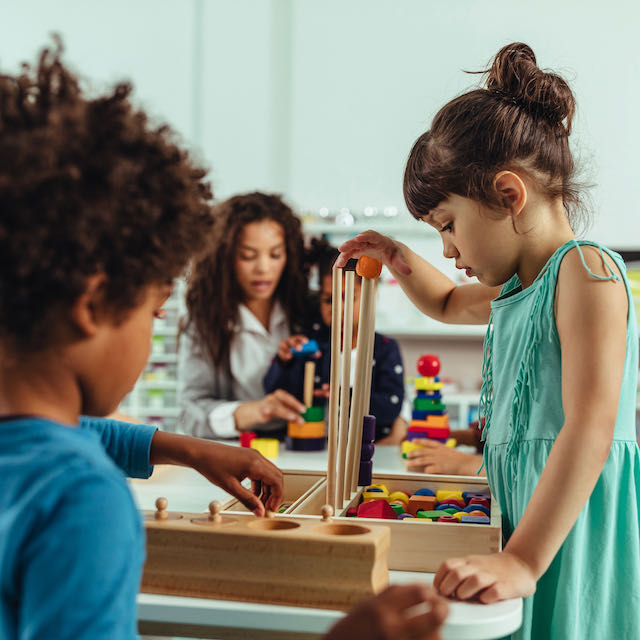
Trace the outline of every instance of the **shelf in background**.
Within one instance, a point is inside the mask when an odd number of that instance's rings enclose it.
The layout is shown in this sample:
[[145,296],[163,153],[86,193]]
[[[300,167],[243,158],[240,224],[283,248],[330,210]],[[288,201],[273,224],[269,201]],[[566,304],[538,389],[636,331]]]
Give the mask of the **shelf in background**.
[[480,339],[484,338],[486,331],[486,325],[450,325],[442,323],[437,323],[433,322],[427,322],[420,326],[386,326],[380,322],[376,326],[376,331],[380,333],[394,338],[411,339],[447,339],[451,340],[460,339]]
[[317,235],[326,234],[344,236],[354,236],[361,232],[368,230],[373,230],[383,234],[412,235],[419,233],[435,237],[437,233],[434,229],[425,223],[418,222],[412,218],[406,219],[403,221],[396,220],[392,221],[383,221],[379,219],[373,218],[369,220],[359,220],[355,223],[351,225],[338,224],[333,222],[307,222],[303,223],[303,231],[308,234]]

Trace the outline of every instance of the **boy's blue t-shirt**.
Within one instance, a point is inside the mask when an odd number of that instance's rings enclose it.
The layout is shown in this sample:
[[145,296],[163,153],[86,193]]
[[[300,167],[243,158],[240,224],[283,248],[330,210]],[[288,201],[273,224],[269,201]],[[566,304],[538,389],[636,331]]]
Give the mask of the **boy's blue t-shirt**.
[[113,640],[137,638],[136,601],[144,558],[144,534],[140,516],[126,482],[125,474],[147,478],[153,469],[149,465],[149,448],[155,429],[144,425],[131,425],[104,419],[82,418],[79,428],[71,428],[42,418],[23,417],[0,421],[0,638],[8,640],[62,639]]

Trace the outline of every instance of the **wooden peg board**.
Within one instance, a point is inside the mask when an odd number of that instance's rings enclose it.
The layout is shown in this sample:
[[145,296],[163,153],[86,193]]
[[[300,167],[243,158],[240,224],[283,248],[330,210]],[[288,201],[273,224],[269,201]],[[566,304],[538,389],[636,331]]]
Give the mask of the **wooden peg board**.
[[317,518],[276,515],[271,518],[257,518],[251,514],[223,513],[220,523],[210,522],[207,514],[187,513],[169,513],[169,518],[159,520],[154,518],[154,512],[145,512],[147,543],[147,556],[141,588],[143,592],[346,610],[362,598],[378,592],[388,585],[387,553],[390,545],[389,528],[364,522],[321,521]]

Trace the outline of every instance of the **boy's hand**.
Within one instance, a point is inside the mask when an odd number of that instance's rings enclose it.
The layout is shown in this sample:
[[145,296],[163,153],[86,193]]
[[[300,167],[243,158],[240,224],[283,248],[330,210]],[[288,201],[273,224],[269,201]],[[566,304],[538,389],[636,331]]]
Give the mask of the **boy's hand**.
[[[265,509],[276,511],[283,500],[283,475],[281,470],[254,449],[230,446],[202,440],[193,468],[212,482],[237,498],[251,511],[257,516],[265,516]],[[252,492],[240,484],[245,478],[250,478],[252,486]]]
[[355,258],[365,255],[379,259],[389,268],[398,272],[403,275],[411,275],[411,270],[405,261],[402,255],[399,244],[395,242],[392,238],[382,235],[374,231],[369,230],[361,233],[339,246],[340,254],[335,263],[335,267],[343,267],[350,258]]
[[476,456],[458,451],[440,442],[430,439],[414,439],[414,443],[426,447],[408,452],[405,464],[407,470],[422,473],[452,475],[474,475],[482,464],[481,456]]
[[[158,429],[153,436],[150,451],[150,464],[173,464],[190,467],[196,470],[209,480],[237,498],[250,510],[259,516],[265,515],[265,508],[275,511],[280,506],[283,496],[283,476],[281,471],[257,451],[252,449],[227,445],[199,438],[164,432]],[[240,484],[246,477],[251,480],[253,493]]]
[[434,578],[434,586],[442,595],[462,600],[476,599],[486,604],[511,598],[532,596],[536,589],[536,579],[533,572],[529,566],[513,554],[507,551],[486,555],[478,555],[449,559],[442,564]]
[[432,588],[419,584],[411,585],[394,585],[377,595],[361,602],[344,618],[334,625],[324,637],[324,640],[351,640],[355,638],[367,638],[367,640],[440,640],[439,630],[448,613],[448,607],[445,601],[437,596]]

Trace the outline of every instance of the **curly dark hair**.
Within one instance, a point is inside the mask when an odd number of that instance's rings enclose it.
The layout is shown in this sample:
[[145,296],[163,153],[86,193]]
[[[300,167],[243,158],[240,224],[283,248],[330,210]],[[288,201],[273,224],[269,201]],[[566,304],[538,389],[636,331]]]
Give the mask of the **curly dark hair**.
[[284,231],[286,252],[286,264],[276,289],[275,294],[287,315],[290,331],[297,331],[303,326],[306,313],[308,286],[301,221],[287,204],[277,195],[254,192],[233,197],[221,203],[214,208],[215,225],[210,245],[205,256],[194,265],[189,278],[186,296],[188,319],[180,325],[183,331],[192,324],[196,338],[215,366],[228,366],[233,328],[238,318],[238,305],[243,302],[243,292],[237,281],[233,267],[240,234],[247,224],[258,221],[271,220],[279,224]]
[[169,282],[183,271],[190,256],[202,246],[212,225],[209,184],[203,181],[205,174],[174,141],[174,135],[167,126],[152,126],[146,114],[130,105],[131,85],[118,83],[109,94],[91,99],[83,95],[78,78],[61,63],[62,43],[56,38],[56,47],[43,49],[35,69],[25,64],[18,76],[0,74],[0,311],[0,339],[22,351],[36,351],[52,344],[55,324],[64,320],[74,302],[85,289],[89,275],[106,274],[104,303],[118,323],[139,303],[145,286]]
[[486,76],[486,88],[475,89],[459,96],[441,108],[434,118],[431,129],[418,138],[411,151],[404,174],[404,195],[409,210],[418,220],[452,194],[470,198],[496,209],[503,204],[493,186],[493,179],[499,170],[511,168],[519,169],[531,177],[550,200],[561,196],[571,224],[577,222],[579,213],[589,217],[580,196],[580,187],[575,179],[575,167],[568,141],[575,109],[574,97],[566,81],[558,75],[541,70],[537,65],[535,54],[527,44],[513,43],[502,48],[496,55],[489,69],[479,72]]

